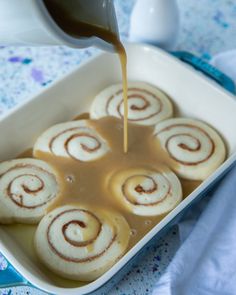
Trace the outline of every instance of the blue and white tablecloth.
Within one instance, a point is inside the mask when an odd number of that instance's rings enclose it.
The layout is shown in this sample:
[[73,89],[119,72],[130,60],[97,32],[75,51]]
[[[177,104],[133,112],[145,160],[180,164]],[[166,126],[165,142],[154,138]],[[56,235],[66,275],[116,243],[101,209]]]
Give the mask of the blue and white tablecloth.
[[[4,115],[12,108],[33,96],[36,92],[46,87],[55,80],[67,73],[94,54],[98,50],[94,49],[76,50],[60,46],[51,48],[47,47],[42,48],[20,47],[22,48],[10,47],[0,47],[0,116]],[[219,52],[235,48],[236,46],[236,4],[234,0],[178,0],[181,17],[181,32],[179,38],[177,50],[184,50],[192,52],[205,59],[210,60],[211,56]],[[150,294],[154,283],[163,272],[178,247],[178,233],[175,227],[169,233],[154,246],[149,248],[149,254],[132,269],[119,284],[112,289],[109,294],[116,295],[143,295]],[[129,15],[136,0],[115,0],[120,31],[124,40],[128,38]],[[26,287],[19,287],[15,288],[0,289],[0,295],[21,294],[32,294],[36,295],[45,293]],[[6,261],[0,256],[0,272],[6,265]]]

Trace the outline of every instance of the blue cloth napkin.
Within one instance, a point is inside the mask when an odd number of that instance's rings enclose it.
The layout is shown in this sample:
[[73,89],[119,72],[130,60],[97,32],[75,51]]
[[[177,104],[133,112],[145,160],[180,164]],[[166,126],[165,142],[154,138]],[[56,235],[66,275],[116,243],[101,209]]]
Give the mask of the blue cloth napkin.
[[182,244],[176,254],[166,271],[157,283],[153,291],[153,295],[236,295],[236,167],[234,167],[223,179],[212,192],[190,211],[183,221],[179,225],[180,236]]

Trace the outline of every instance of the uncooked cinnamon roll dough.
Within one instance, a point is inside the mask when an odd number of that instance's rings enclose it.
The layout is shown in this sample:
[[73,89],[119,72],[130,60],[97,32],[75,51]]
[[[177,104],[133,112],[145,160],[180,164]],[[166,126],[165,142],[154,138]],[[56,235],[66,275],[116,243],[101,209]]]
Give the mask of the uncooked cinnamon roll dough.
[[161,167],[157,167],[157,169],[148,167],[139,167],[117,171],[107,178],[107,188],[111,193],[128,210],[136,215],[147,216],[157,216],[169,212],[178,205],[182,199],[182,190],[180,181],[175,174],[166,167],[162,170]]
[[90,281],[99,277],[113,265],[124,253],[127,248],[129,242],[130,230],[129,226],[125,219],[119,214],[113,211],[99,208],[94,209],[87,206],[66,206],[55,209],[43,218],[38,227],[35,238],[35,247],[40,260],[49,268],[54,272],[66,278],[84,281]]
[[194,119],[186,118],[174,118],[172,119],[166,120],[157,124],[154,131],[154,135],[156,139],[161,142],[162,147],[167,151],[169,155],[174,161],[176,165],[172,167],[178,175],[184,178],[196,180],[205,180],[213,171],[217,169],[224,160],[226,156],[226,149],[223,141],[219,134],[211,127],[205,123]]
[[34,159],[26,158],[8,161],[0,163],[0,223],[13,223],[17,222],[22,223],[31,223],[29,224],[37,223],[45,214],[46,209],[56,197],[59,192],[59,184],[56,178],[56,172],[50,165],[43,161]]
[[[141,82],[130,82],[128,86],[128,118],[129,122],[138,124],[143,125],[154,125],[159,122],[165,119],[172,117],[173,113],[173,109],[172,104],[168,96],[164,92],[157,88],[147,83]],[[107,116],[112,116],[122,118],[124,114],[123,95],[122,84],[116,84],[106,88],[98,94],[95,98],[93,102],[90,110],[90,114],[92,119],[96,119],[101,118]]]
[[106,141],[92,128],[88,125],[86,120],[82,120],[80,121],[75,121],[67,122],[55,125],[51,127],[42,134],[37,140],[34,146],[34,156],[37,156],[37,152],[43,152],[50,153],[57,156],[65,157],[80,161],[92,161],[97,159],[105,155],[109,151],[109,147]]

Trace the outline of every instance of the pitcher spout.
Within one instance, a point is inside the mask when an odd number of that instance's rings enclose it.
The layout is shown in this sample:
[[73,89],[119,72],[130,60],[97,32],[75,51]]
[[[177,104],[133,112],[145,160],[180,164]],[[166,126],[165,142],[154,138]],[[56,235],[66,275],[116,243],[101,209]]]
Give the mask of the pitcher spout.
[[51,18],[51,23],[50,27],[55,31],[60,38],[63,38],[67,45],[74,47],[84,47],[95,46],[107,51],[114,51],[114,48],[112,44],[106,40],[106,33],[112,34],[118,38],[118,28],[113,0],[69,0],[65,1],[55,0],[41,0],[41,8],[44,14],[49,18]]

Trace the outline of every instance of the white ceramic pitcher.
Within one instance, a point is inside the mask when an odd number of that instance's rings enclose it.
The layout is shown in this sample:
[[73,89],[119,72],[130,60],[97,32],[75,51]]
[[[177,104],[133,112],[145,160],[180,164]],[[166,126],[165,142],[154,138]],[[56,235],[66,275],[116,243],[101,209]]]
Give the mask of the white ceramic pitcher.
[[[42,0],[0,0],[0,45],[65,45],[82,48],[84,47],[95,46],[105,50],[109,50],[113,51],[113,46],[97,37],[81,38],[74,38],[63,31],[56,23],[51,16]],[[118,31],[116,17],[112,0],[73,0],[74,9],[78,7],[76,11],[77,16],[84,22],[90,23],[108,29],[118,35]],[[65,0],[66,5],[72,4],[71,0]]]

